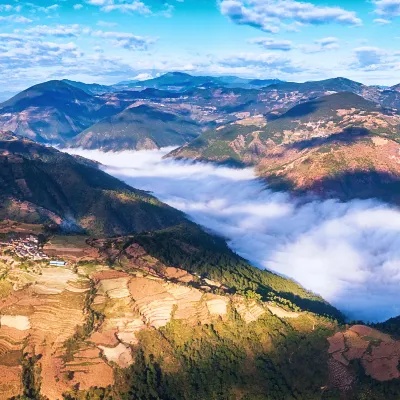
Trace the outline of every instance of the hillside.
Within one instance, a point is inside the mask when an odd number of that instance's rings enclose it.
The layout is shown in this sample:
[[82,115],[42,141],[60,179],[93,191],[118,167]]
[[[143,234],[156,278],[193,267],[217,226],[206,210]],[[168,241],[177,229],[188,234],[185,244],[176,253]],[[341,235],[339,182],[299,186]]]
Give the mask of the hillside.
[[102,118],[116,112],[113,108],[104,107],[104,101],[62,81],[49,81],[27,89],[8,100],[0,104],[0,129],[12,131],[20,135],[42,143],[63,143]]
[[147,231],[170,226],[181,222],[185,219],[181,213],[172,209],[146,193],[132,188],[98,169],[90,162],[26,140],[2,134],[0,138],[0,180],[2,189],[1,195],[0,219],[11,219],[25,222],[55,224],[67,230],[85,231],[98,235],[110,235]]
[[170,90],[177,91],[181,91],[186,90],[190,88],[199,86],[206,83],[212,82],[216,78],[205,76],[193,76],[189,74],[180,72],[170,72],[165,74],[158,77],[142,81],[132,82],[131,86],[135,88],[150,88]]
[[94,83],[90,84],[85,83],[66,79],[63,79],[62,82],[64,82],[69,85],[72,86],[76,87],[84,91],[89,94],[98,95],[114,91],[113,87],[111,86],[103,85]]
[[[48,258],[33,261],[16,257],[15,252],[21,246],[39,246],[36,234],[24,233],[7,242],[5,231],[19,228],[0,224],[3,252],[0,256],[0,327],[1,343],[0,366],[0,389],[7,399],[32,398],[80,400],[105,399],[111,400],[144,399],[182,400],[229,399],[353,399],[373,398],[379,400],[395,398],[399,389],[397,365],[399,341],[382,331],[364,325],[344,326],[330,315],[334,309],[293,282],[264,271],[255,270],[228,249],[222,240],[206,234],[194,226],[181,225],[171,230],[107,239],[95,239],[82,236],[47,236],[42,257],[62,257],[69,265],[62,267],[48,266]],[[313,304],[319,306],[321,310],[308,311]]]
[[310,81],[302,83],[290,82],[282,82],[278,83],[271,87],[272,88],[280,90],[293,91],[320,91],[341,92],[346,91],[356,93],[360,93],[368,87],[358,82],[356,82],[346,78],[339,77],[318,81]]
[[154,149],[169,146],[176,146],[189,142],[200,134],[200,127],[191,119],[173,112],[169,112],[160,107],[145,105],[139,105],[134,107],[130,107],[116,115],[102,120],[84,131],[73,139],[68,145],[75,147],[81,147],[87,149],[100,149],[104,151],[138,150],[147,149]]
[[264,87],[274,84],[282,83],[283,81],[276,79],[249,79],[232,76],[196,76],[180,72],[170,72],[155,78],[142,81],[125,82],[122,84],[115,85],[114,88],[122,87],[135,89],[142,88],[153,88],[177,91],[183,91],[202,86],[210,87],[233,88],[239,88],[248,89]]
[[[115,122],[112,117],[123,112],[126,108],[143,104],[149,107],[162,106],[167,108],[163,111],[181,116],[183,124],[185,118],[194,120],[202,128],[206,128],[258,116],[279,115],[296,105],[334,93],[352,92],[385,107],[400,108],[399,92],[392,88],[383,90],[376,87],[371,87],[343,78],[338,78],[304,83],[284,82],[278,80],[246,79],[229,76],[224,77],[196,76],[178,72],[171,72],[156,78],[130,84],[107,86],[66,80],[46,82],[32,87],[22,92],[0,105],[0,129],[8,130],[42,143],[63,144],[72,140],[79,134],[95,125],[96,134],[103,135],[102,130],[116,124],[116,136],[126,129],[124,120],[129,120],[129,112],[117,117]],[[183,140],[166,140],[167,143],[182,144],[194,136],[191,128],[187,137]],[[121,144],[119,148],[136,148],[137,138]],[[172,131],[164,132],[163,137],[167,137],[171,133],[179,132],[179,128],[173,127]],[[152,134],[151,130],[143,133],[145,137]],[[157,140],[150,139],[156,144],[151,147],[157,147]]]
[[396,85],[389,89],[386,89],[381,92],[380,98],[379,100],[382,105],[386,107],[391,107],[400,110],[400,85]]
[[265,87],[276,84],[283,84],[284,82],[278,79],[253,79],[248,82],[249,85],[257,87]]
[[397,188],[397,181],[400,171],[397,161],[399,146],[400,116],[392,111],[383,109],[376,104],[352,93],[337,93],[298,105],[280,115],[269,117],[253,117],[207,131],[192,142],[172,152],[171,156],[179,158],[191,158],[230,163],[238,165],[256,165],[259,175],[267,178],[267,183],[276,188],[305,192],[310,191],[325,196],[338,196],[343,199],[377,197],[396,203],[400,203],[400,194]]

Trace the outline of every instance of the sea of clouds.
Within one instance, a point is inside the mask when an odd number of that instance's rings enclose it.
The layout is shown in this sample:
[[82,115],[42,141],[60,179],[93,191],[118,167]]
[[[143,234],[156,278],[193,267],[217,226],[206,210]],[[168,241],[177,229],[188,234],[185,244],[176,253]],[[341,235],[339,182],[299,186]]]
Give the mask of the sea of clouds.
[[225,237],[230,247],[257,267],[271,270],[294,279],[308,289],[318,293],[344,313],[348,318],[373,322],[382,321],[400,314],[400,210],[373,200],[364,201],[356,200],[345,203],[335,200],[301,202],[292,198],[288,194],[272,192],[256,177],[252,168],[241,170],[202,163],[161,159],[172,149],[163,149],[158,151],[107,153],[96,151],[74,150],[68,151],[103,163],[105,171],[137,188],[150,191],[162,201],[185,212],[192,220]]

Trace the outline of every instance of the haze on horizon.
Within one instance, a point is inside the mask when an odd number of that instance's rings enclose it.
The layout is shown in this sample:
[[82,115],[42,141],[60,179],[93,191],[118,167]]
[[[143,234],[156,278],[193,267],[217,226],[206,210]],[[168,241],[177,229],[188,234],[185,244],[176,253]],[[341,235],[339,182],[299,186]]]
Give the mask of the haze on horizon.
[[110,84],[129,79],[143,79],[170,71],[184,71],[192,74],[231,75],[259,78],[275,78],[295,81],[316,80],[341,76],[368,84],[391,85],[399,83],[400,54],[397,50],[400,36],[396,33],[400,19],[400,0],[331,0],[323,2],[318,0],[301,1],[293,0],[170,0],[166,1],[144,0],[68,0],[57,2],[50,0],[31,2],[0,0],[0,83],[4,91],[17,91],[46,80],[67,78],[77,80]]

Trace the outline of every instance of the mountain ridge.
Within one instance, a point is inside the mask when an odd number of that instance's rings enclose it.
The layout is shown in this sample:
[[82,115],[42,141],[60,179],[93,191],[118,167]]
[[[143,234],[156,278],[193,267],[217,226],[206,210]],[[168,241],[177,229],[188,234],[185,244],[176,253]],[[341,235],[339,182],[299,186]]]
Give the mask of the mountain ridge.
[[[399,150],[400,116],[396,111],[382,107],[353,93],[343,92],[326,96],[295,106],[289,110],[269,118],[262,117],[238,121],[205,132],[191,143],[173,151],[166,157],[189,158],[218,162],[227,162],[238,166],[255,165],[258,173],[272,188],[289,190],[303,194],[309,192],[328,197],[338,197],[345,200],[357,197],[357,192],[362,198],[377,197],[400,205],[400,198],[396,183],[400,176],[396,155]],[[367,182],[362,190],[362,181]]]
[[200,127],[191,119],[177,114],[159,107],[152,106],[145,104],[138,105],[129,107],[120,113],[102,120],[87,129],[75,137],[67,146],[78,147],[86,149],[100,149],[104,151],[112,151],[154,149],[171,146],[179,146],[185,143],[189,142],[200,134]]
[[28,140],[11,136],[7,133],[0,136],[0,161],[2,166],[0,174],[2,185],[2,205],[0,211],[1,219],[7,218],[27,222],[54,224],[78,231],[87,231],[93,234],[109,236],[156,229],[179,223],[185,220],[183,214],[160,202],[148,193],[134,189],[100,170],[94,163],[61,152],[52,148],[43,146]]

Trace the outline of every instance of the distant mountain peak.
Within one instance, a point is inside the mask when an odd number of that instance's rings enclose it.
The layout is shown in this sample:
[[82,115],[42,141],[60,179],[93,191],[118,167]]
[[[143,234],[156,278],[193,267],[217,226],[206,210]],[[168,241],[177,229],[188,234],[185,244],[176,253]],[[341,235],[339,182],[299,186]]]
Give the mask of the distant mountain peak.
[[191,77],[193,76],[187,73],[176,71],[174,72],[169,72],[165,74],[160,76],[160,77],[165,76],[182,77]]
[[400,92],[400,84],[398,84],[393,86],[389,89]]

